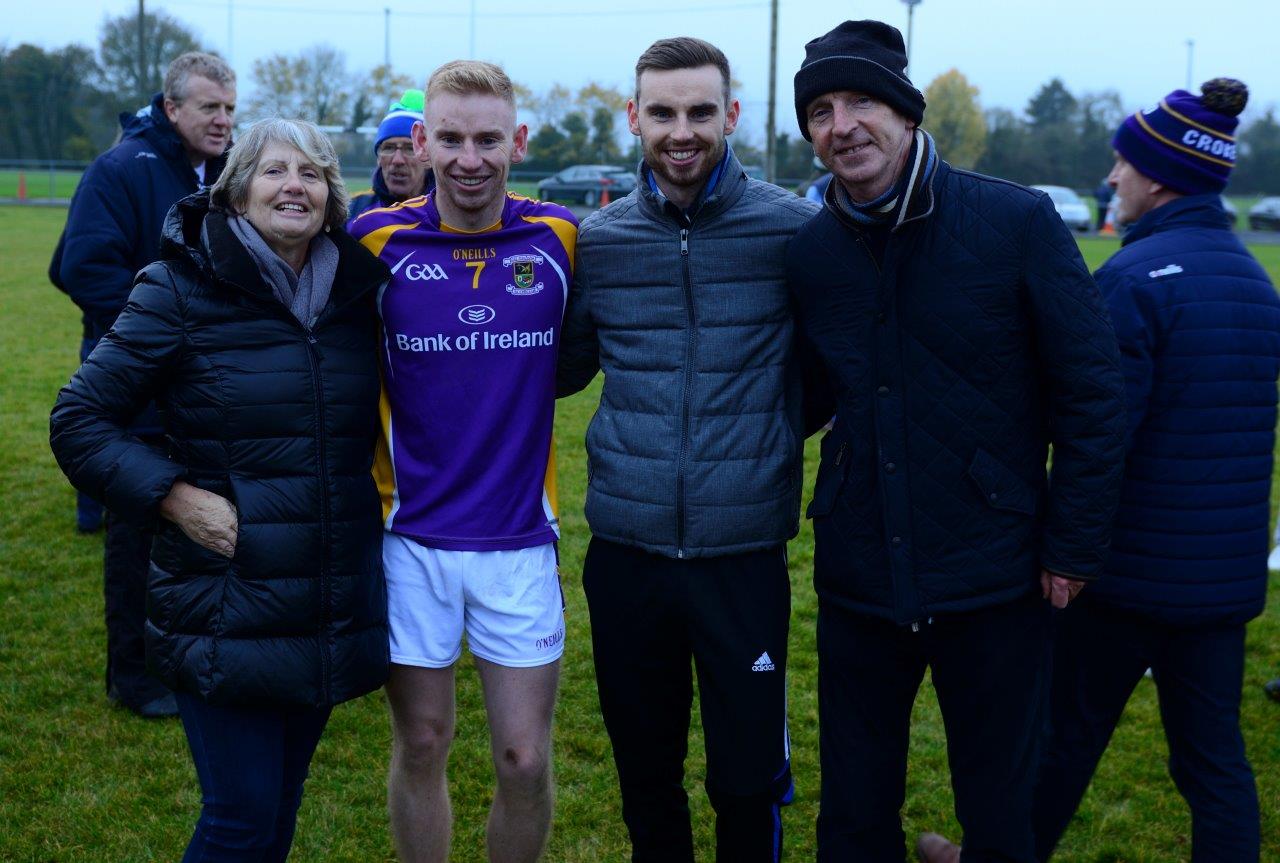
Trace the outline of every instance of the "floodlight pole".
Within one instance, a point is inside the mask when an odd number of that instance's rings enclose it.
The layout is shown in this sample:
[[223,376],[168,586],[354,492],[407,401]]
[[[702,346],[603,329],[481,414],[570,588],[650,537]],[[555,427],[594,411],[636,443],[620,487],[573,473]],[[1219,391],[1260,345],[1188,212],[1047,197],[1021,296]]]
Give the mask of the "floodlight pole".
[[1186,39],[1187,51],[1186,90],[1191,91],[1193,84],[1193,70],[1194,48],[1195,43],[1193,39]]
[[391,9],[388,7],[384,7],[384,66],[390,67],[389,51],[390,29],[390,23]]
[[471,0],[470,7],[470,44],[469,59],[475,59],[476,29],[476,0]]
[[776,154],[775,149],[776,127],[775,115],[776,111],[776,74],[778,19],[778,0],[771,0],[771,15],[769,61],[768,107],[766,127],[765,179],[772,184],[776,178]]
[[908,69],[910,66],[911,55],[912,47],[913,23],[914,9],[924,0],[901,0],[908,7],[908,19],[906,45],[907,63]]

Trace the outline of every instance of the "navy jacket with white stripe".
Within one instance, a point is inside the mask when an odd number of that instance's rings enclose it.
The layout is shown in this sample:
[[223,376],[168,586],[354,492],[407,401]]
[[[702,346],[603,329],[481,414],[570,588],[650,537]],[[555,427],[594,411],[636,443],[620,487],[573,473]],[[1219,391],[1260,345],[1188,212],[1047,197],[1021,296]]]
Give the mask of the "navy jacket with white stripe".
[[1125,476],[1106,575],[1086,591],[1091,601],[1129,609],[1158,620],[1181,625],[1236,623],[1262,612],[1267,581],[1268,523],[1280,366],[1280,300],[1265,271],[1234,235],[1216,194],[1184,197],[1147,213],[1126,234],[1123,248],[1094,275],[1107,301],[1121,349],[1128,404],[1128,428]]

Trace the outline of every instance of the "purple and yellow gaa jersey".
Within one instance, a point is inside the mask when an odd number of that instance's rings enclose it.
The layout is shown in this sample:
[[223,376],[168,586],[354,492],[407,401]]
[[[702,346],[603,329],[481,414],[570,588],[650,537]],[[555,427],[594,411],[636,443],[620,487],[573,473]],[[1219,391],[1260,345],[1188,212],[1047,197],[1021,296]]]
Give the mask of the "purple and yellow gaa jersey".
[[431,547],[454,550],[505,550],[537,546],[558,539],[553,442],[554,384],[560,328],[571,278],[578,222],[566,208],[508,193],[500,222],[476,233],[458,231],[441,222],[433,194],[367,212],[351,223],[351,234],[388,265],[393,276],[377,298],[382,325],[381,364],[383,391],[380,409],[382,433],[375,460],[375,474],[382,496],[385,528]]

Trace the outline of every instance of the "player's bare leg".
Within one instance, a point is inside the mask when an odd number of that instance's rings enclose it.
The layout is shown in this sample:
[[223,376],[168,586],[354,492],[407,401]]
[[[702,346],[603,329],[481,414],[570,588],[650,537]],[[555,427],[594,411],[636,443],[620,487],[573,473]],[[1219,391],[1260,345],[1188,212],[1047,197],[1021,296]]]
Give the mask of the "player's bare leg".
[[550,832],[554,796],[552,786],[551,733],[560,662],[529,668],[510,668],[475,658],[484,691],[497,784],[488,824],[487,844],[490,863],[534,863],[541,854]]
[[388,785],[388,806],[392,836],[399,859],[405,863],[446,863],[449,855],[452,816],[446,774],[449,749],[454,735],[456,711],[454,666],[438,669],[392,664],[386,690],[391,710],[393,736]]

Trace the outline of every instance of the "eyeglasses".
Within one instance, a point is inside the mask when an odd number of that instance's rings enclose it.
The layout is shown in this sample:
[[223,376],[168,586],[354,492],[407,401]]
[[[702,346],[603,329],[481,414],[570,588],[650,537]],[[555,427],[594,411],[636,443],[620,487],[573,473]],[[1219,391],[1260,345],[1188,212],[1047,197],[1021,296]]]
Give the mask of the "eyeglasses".
[[412,143],[395,144],[389,143],[384,143],[378,149],[376,154],[380,157],[393,158],[398,153],[408,158],[413,156],[414,150]]

